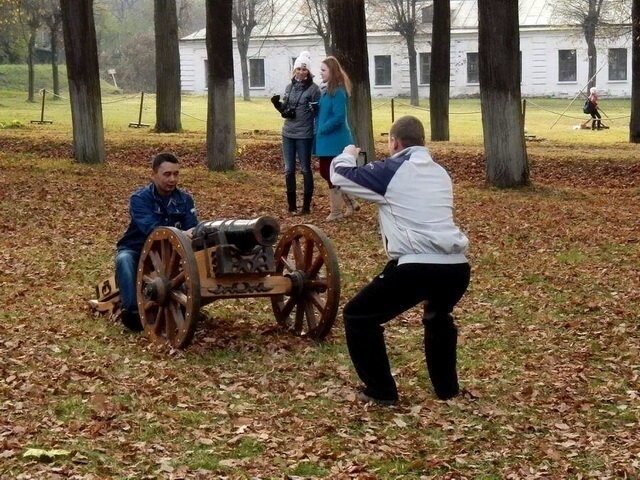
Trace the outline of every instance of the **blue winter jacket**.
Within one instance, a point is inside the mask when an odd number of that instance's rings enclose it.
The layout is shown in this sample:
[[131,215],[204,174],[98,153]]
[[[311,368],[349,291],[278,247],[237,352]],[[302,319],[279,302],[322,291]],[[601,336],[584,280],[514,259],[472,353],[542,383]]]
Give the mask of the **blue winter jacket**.
[[315,155],[320,156],[335,156],[341,153],[346,145],[354,144],[352,135],[348,124],[347,115],[348,96],[346,90],[342,87],[337,87],[331,95],[327,90],[323,92],[319,101],[319,111],[317,123],[317,130],[315,140]]
[[137,251],[141,251],[147,237],[157,226],[169,226],[178,228],[182,230],[187,230],[198,225],[197,214],[192,196],[183,190],[176,188],[168,198],[160,196],[156,191],[155,184],[151,183],[139,189],[131,195],[129,203],[129,210],[131,221],[128,228],[122,237],[117,243],[117,249],[129,249]]

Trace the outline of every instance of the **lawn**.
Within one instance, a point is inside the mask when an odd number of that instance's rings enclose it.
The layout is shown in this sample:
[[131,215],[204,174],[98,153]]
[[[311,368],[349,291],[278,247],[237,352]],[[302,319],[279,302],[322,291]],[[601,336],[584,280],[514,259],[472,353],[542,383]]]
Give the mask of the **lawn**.
[[[240,145],[237,169],[222,174],[204,169],[204,98],[188,95],[183,102],[185,134],[157,135],[145,129],[127,129],[127,122],[137,120],[138,97],[123,95],[104,96],[108,163],[96,167],[72,162],[67,102],[51,102],[52,125],[29,125],[39,106],[25,103],[23,94],[0,92],[0,123],[16,118],[23,127],[0,129],[0,388],[0,478],[148,479],[217,478],[447,479],[632,478],[640,477],[640,278],[640,166],[638,146],[626,143],[626,120],[613,120],[611,131],[572,131],[573,118],[549,128],[556,117],[541,108],[527,107],[532,187],[502,191],[485,186],[479,113],[452,114],[452,142],[430,145],[434,155],[453,174],[457,221],[471,240],[472,285],[455,313],[460,332],[459,371],[467,395],[447,402],[437,401],[427,380],[421,345],[420,311],[414,309],[388,325],[386,332],[392,366],[401,394],[401,405],[389,409],[355,404],[352,390],[357,384],[344,341],[340,314],[329,340],[319,345],[278,330],[268,300],[222,301],[206,306],[192,345],[186,351],[168,351],[102,317],[95,317],[85,308],[95,283],[111,273],[114,244],[125,227],[128,193],[148,179],[148,157],[159,149],[172,149],[184,159],[182,182],[195,196],[201,219],[250,218],[267,213],[278,218],[284,231],[297,220],[286,215],[277,134],[280,120],[266,101],[237,102]],[[303,221],[322,227],[335,245],[342,271],[342,306],[385,262],[377,232],[375,208],[369,204],[349,220],[327,224],[327,191],[319,176],[312,214]],[[390,113],[384,100],[374,101],[375,132],[386,131]],[[628,100],[602,100],[609,116],[628,115]],[[479,111],[477,99],[452,101],[452,113]],[[568,103],[565,99],[532,100],[547,110],[561,111]],[[24,456],[30,448],[62,451],[58,458]],[[152,97],[142,119],[152,123]]]

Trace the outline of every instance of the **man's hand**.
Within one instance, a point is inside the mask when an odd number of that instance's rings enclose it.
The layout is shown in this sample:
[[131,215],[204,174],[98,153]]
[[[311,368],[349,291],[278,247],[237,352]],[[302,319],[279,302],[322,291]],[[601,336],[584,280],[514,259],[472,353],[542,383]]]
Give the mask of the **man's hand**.
[[357,147],[354,145],[349,145],[344,148],[343,152],[344,154],[348,154],[357,159],[358,156],[361,149]]
[[193,227],[183,232],[185,233],[187,237],[191,239],[193,236],[193,232],[195,227]]

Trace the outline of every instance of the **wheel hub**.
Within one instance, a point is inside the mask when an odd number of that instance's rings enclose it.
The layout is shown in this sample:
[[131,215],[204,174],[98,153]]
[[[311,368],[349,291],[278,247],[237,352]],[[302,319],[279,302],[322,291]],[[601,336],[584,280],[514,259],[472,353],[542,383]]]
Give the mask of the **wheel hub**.
[[163,305],[167,302],[168,298],[167,294],[169,290],[168,285],[169,281],[164,277],[158,277],[153,280],[145,285],[143,289],[143,294],[145,299],[149,301],[154,301],[161,305]]
[[301,296],[304,291],[304,288],[306,279],[306,275],[302,270],[297,270],[292,272],[285,275],[285,276],[290,278],[292,283],[291,296],[297,297]]

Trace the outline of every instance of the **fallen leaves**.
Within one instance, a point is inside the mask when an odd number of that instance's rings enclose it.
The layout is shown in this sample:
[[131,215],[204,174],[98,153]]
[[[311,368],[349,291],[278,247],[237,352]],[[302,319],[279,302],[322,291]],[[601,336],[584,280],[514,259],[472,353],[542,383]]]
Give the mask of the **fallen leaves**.
[[[465,395],[448,402],[436,402],[429,386],[421,346],[420,310],[412,310],[386,326],[390,357],[402,396],[395,409],[361,408],[352,391],[356,381],[338,321],[328,342],[316,346],[277,330],[270,306],[259,299],[215,303],[207,307],[189,350],[167,352],[104,318],[91,317],[83,307],[95,281],[111,273],[113,244],[125,227],[127,195],[147,178],[146,162],[159,145],[109,145],[108,165],[96,169],[69,163],[69,145],[55,139],[45,148],[19,137],[10,137],[0,158],[0,306],[0,477],[15,478],[353,478],[635,478],[640,470],[640,369],[638,324],[640,296],[640,228],[639,175],[637,159],[592,158],[576,163],[573,147],[560,154],[536,145],[531,188],[515,191],[485,189],[483,157],[476,151],[434,146],[434,154],[455,176],[457,219],[471,239],[472,285],[455,312],[460,329],[459,368]],[[250,138],[243,145],[236,172],[221,174],[204,170],[201,139],[162,145],[180,153],[186,166],[183,183],[194,193],[203,219],[246,217],[264,213],[278,216],[284,229],[298,220],[285,216],[279,143]],[[335,244],[341,264],[343,303],[383,265],[375,209],[369,204],[350,220],[326,225],[326,188],[318,178],[312,215],[304,220],[322,227]],[[48,463],[22,457],[30,448],[71,452]]]

